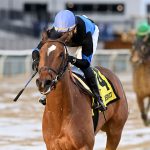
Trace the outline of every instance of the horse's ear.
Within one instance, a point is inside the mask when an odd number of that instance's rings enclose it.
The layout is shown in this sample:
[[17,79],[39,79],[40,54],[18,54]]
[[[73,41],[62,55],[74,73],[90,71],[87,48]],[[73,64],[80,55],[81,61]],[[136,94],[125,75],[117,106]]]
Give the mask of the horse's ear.
[[48,38],[47,31],[45,29],[42,33],[42,41],[44,42],[48,40]]

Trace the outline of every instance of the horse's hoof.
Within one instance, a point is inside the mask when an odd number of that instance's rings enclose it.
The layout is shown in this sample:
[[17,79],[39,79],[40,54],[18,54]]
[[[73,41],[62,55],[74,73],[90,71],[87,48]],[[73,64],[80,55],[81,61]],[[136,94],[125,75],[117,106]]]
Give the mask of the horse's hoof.
[[150,120],[143,120],[145,126],[149,126],[150,122]]
[[150,124],[150,120],[144,120],[144,124],[145,126],[149,126]]

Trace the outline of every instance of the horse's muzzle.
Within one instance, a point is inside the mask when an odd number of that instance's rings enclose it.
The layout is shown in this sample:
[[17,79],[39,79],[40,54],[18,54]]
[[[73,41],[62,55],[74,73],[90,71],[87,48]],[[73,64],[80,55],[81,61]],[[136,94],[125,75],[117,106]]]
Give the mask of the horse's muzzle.
[[46,95],[47,94],[51,91],[51,80],[43,80],[39,78],[37,79],[36,80],[36,84],[38,88],[41,93],[42,94]]

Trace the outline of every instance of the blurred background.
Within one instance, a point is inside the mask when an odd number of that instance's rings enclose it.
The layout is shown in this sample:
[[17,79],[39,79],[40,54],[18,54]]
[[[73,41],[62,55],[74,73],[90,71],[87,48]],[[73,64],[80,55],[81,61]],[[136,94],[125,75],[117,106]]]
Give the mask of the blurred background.
[[[120,50],[125,49],[125,51],[121,52],[121,58],[115,58],[115,61],[120,61],[116,59],[124,59],[123,65],[113,66],[115,70],[121,69],[121,71],[131,68],[124,68],[129,66],[127,61],[128,59],[128,50],[126,50],[131,48],[135,33],[135,29],[139,22],[146,20],[149,15],[150,11],[150,2],[147,0],[114,0],[93,0],[92,2],[88,0],[49,0],[4,0],[6,1],[0,0],[0,59],[1,63],[0,76],[4,74],[9,76],[10,74],[12,75],[20,73],[27,73],[31,71],[30,63],[30,59],[31,49],[35,48],[40,40],[41,36],[41,31],[46,27],[51,27],[54,19],[55,14],[60,10],[64,9],[68,9],[74,12],[75,14],[86,15],[90,18],[95,21],[98,26],[100,31],[98,47],[97,53],[101,52],[102,54],[104,49],[116,49],[115,55],[119,53]],[[95,62],[98,63],[105,63],[105,66],[111,68],[108,64],[112,63],[110,59],[114,59],[114,57],[112,58],[109,53],[104,51],[103,57],[105,62]],[[7,61],[8,55],[11,55],[8,60]],[[105,56],[110,60],[106,60]],[[97,57],[100,57],[99,53]],[[4,59],[3,55],[5,55],[5,59]],[[6,67],[3,67],[3,63]],[[6,52],[8,50],[12,50],[10,51]],[[14,50],[18,50],[17,52]],[[23,51],[28,50],[30,51]],[[19,57],[16,56],[19,55]]]
[[[150,150],[150,128],[144,126],[140,116],[136,101],[136,97],[132,85],[132,67],[129,60],[130,56],[130,50],[134,41],[138,24],[144,21],[149,22],[150,8],[150,0],[71,0],[0,0],[0,96],[0,138],[1,136],[0,147],[1,150],[34,150],[32,149],[41,150],[46,150],[42,137],[41,126],[42,115],[44,108],[42,105],[37,102],[40,95],[35,85],[35,78],[33,81],[22,95],[18,103],[11,102],[21,88],[22,88],[32,73],[32,61],[31,57],[32,49],[36,47],[41,38],[41,31],[45,28],[51,28],[53,23],[54,18],[57,12],[63,9],[68,9],[79,15],[86,15],[93,20],[98,25],[100,32],[97,51],[94,57],[92,64],[94,66],[99,64],[110,69],[117,74],[123,84],[129,103],[129,119],[126,126],[119,150]],[[105,144],[104,140],[106,137],[104,133],[100,133],[96,138],[96,145],[94,150],[97,150],[99,147],[103,149]]]

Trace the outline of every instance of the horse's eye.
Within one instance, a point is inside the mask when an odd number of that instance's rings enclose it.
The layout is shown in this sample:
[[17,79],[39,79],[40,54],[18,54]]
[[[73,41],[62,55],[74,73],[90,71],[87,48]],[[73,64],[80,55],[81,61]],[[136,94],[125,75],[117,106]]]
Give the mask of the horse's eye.
[[63,51],[62,53],[60,53],[59,57],[61,57],[61,59],[64,55]]

